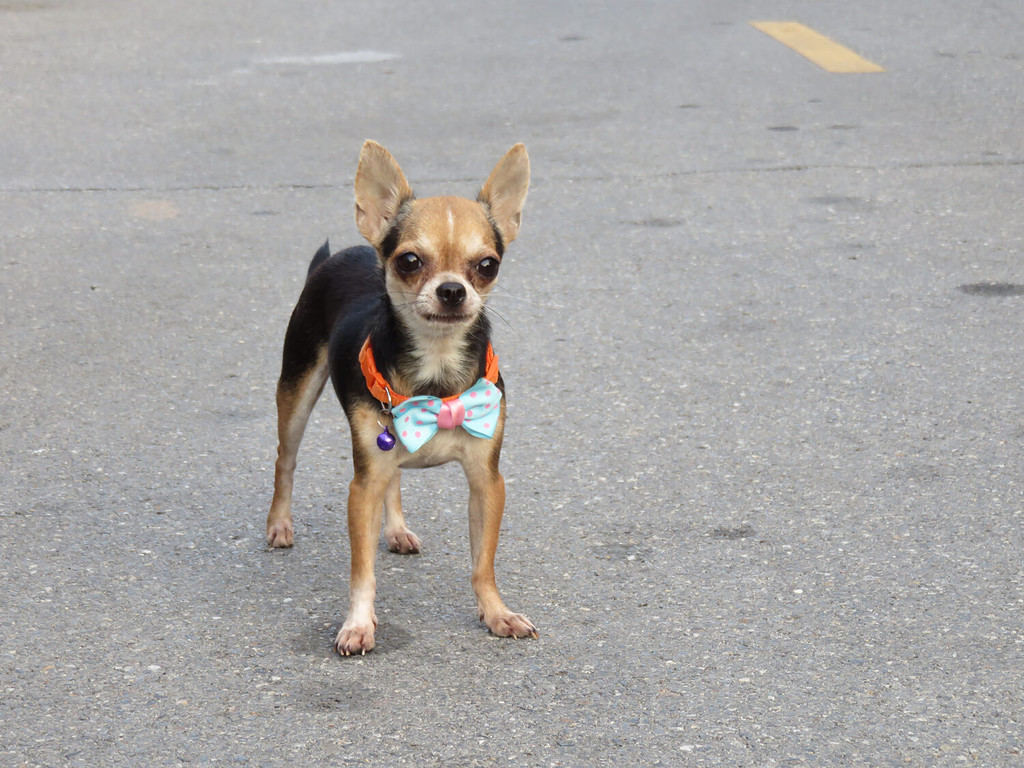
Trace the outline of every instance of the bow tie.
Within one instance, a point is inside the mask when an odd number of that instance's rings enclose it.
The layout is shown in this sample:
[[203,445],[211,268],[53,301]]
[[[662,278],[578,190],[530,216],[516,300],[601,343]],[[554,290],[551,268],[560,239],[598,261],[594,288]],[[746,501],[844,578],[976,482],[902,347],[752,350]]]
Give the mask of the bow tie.
[[430,396],[411,397],[392,409],[394,427],[398,437],[410,453],[414,453],[435,435],[440,428],[450,430],[461,427],[472,436],[486,439],[493,437],[497,424],[500,408],[501,392],[495,384],[481,377],[473,386],[455,398],[447,400]]

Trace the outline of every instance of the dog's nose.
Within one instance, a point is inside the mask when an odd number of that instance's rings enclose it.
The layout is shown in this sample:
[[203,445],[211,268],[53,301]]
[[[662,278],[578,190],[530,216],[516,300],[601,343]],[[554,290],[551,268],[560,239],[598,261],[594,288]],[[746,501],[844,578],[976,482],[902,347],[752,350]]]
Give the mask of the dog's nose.
[[446,282],[439,285],[435,291],[441,303],[446,307],[453,308],[460,306],[464,301],[466,297],[466,288],[462,283],[456,282]]

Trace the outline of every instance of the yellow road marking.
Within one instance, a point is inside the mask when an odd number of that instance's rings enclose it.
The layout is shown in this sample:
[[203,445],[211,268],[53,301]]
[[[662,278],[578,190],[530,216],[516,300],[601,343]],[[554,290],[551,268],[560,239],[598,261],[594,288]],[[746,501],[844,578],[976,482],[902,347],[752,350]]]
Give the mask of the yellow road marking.
[[794,50],[828,72],[837,73],[872,73],[885,71],[883,67],[863,58],[853,51],[808,27],[797,22],[764,22],[752,21],[751,25],[778,41]]

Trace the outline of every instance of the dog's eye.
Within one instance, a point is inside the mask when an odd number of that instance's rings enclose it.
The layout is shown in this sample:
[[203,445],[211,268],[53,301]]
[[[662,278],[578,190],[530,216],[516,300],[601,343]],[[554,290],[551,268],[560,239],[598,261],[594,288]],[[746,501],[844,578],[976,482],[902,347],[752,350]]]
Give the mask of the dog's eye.
[[400,273],[407,274],[411,274],[419,270],[422,266],[422,260],[415,254],[410,252],[406,252],[395,257],[395,267]]
[[476,269],[483,278],[488,279],[492,279],[496,277],[499,269],[500,263],[496,258],[486,257],[477,264]]

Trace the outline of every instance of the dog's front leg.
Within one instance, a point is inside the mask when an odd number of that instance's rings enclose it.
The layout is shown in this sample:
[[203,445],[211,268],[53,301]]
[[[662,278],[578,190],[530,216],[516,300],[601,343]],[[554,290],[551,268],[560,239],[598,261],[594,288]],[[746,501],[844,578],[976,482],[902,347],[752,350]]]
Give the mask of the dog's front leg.
[[472,582],[477,601],[479,617],[494,635],[504,637],[538,637],[537,629],[527,617],[510,611],[504,603],[497,588],[494,571],[494,564],[505,500],[505,489],[503,477],[497,469],[497,461],[487,462],[483,464],[468,461],[464,466],[470,489],[469,514],[471,554],[473,563]]
[[374,635],[377,624],[374,606],[376,584],[374,570],[377,543],[380,533],[382,507],[385,493],[391,478],[382,468],[371,467],[363,470],[358,469],[350,487],[348,502],[348,525],[351,553],[349,609],[344,623],[335,640],[335,648],[342,655],[364,654],[375,647]]

